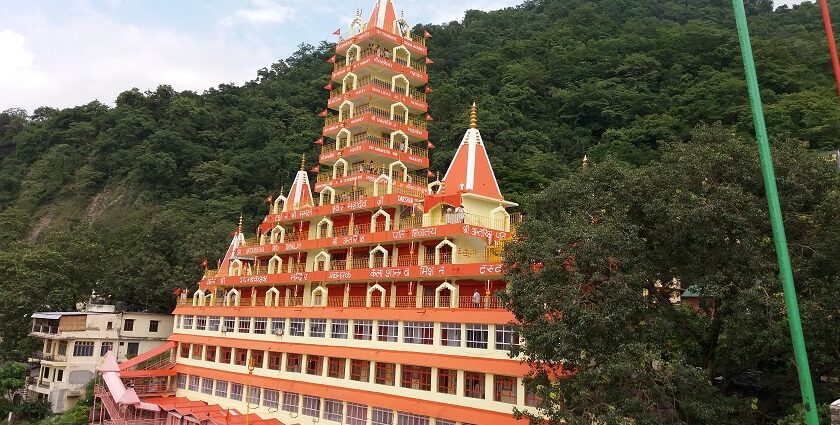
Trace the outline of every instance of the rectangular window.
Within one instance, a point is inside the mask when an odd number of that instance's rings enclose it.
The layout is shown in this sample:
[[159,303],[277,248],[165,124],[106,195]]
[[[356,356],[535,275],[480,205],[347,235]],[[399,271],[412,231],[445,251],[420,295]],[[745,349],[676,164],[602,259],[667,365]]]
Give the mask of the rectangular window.
[[498,402],[510,403],[511,404],[516,404],[517,400],[517,377],[500,376],[496,375],[494,378],[494,400]]
[[222,329],[220,330],[223,332],[233,332],[235,331],[236,327],[235,323],[236,319],[235,317],[225,317],[224,320],[224,325]]
[[66,355],[67,351],[67,347],[68,343],[67,341],[60,341],[58,345],[58,354],[61,355]]
[[441,323],[441,345],[445,346],[456,347],[461,347],[461,323]]
[[472,398],[485,399],[485,374],[477,372],[465,372],[464,377],[464,396]]
[[509,351],[511,348],[511,346],[518,343],[518,337],[512,325],[495,325],[495,337],[496,335],[495,348],[498,350],[502,350]]
[[351,364],[350,379],[352,380],[364,382],[369,382],[370,366],[370,362],[365,360],[358,360],[352,359]]
[[195,319],[196,324],[195,328],[196,330],[205,331],[207,326],[207,317],[205,316],[196,316],[196,321]]
[[175,322],[174,327],[175,329],[179,329],[181,328],[182,320],[182,316],[180,315],[176,315],[175,318]]
[[267,327],[268,319],[264,317],[258,317],[254,319],[254,333],[257,334],[266,334],[267,330]]
[[279,409],[280,392],[276,390],[265,389],[263,395],[263,405],[270,409]]
[[216,361],[216,357],[217,347],[215,346],[211,346],[207,345],[205,349],[205,360],[210,362],[214,362]]
[[236,348],[234,353],[235,357],[234,360],[234,364],[240,366],[247,366],[248,356],[247,349]]
[[533,390],[529,388],[526,388],[525,397],[525,405],[531,407],[535,407],[539,406],[542,402],[542,398]]
[[395,363],[387,363],[377,362],[375,366],[375,383],[377,384],[393,386],[395,385]]
[[310,319],[310,329],[309,333],[310,337],[324,338],[326,335],[326,319]]
[[157,320],[150,320],[149,327],[149,332],[154,332],[154,333],[158,332],[159,326],[159,321]]
[[286,372],[301,372],[302,354],[298,354],[289,353],[287,355]]
[[186,389],[187,377],[187,375],[182,374],[178,374],[177,377],[177,387],[180,389]]
[[203,346],[198,344],[193,344],[192,348],[191,357],[192,359],[201,360],[202,358],[202,350]]
[[236,330],[240,333],[250,333],[251,325],[251,318],[249,317],[240,317],[237,319],[238,325],[238,330]]
[[249,393],[247,398],[247,402],[251,404],[256,406],[260,404],[261,398],[261,388],[252,386],[249,389]]
[[455,421],[437,418],[435,420],[435,425],[456,425],[456,423]]
[[210,378],[203,378],[202,381],[202,385],[201,392],[205,394],[211,394],[213,393],[214,385],[214,380]]
[[449,394],[456,394],[457,384],[457,371],[450,369],[438,369],[438,387],[437,391],[440,393]]
[[228,389],[229,383],[226,381],[216,381],[215,396],[225,398],[227,398],[228,394]]
[[405,412],[398,412],[397,425],[429,425],[430,423],[429,417],[417,415]]
[[254,366],[256,368],[263,368],[265,352],[261,350],[253,350],[252,348],[251,352],[251,356],[253,360]]
[[237,401],[241,401],[243,400],[244,390],[244,384],[232,383],[231,386],[230,398],[233,400]]
[[63,379],[63,374],[64,370],[62,369],[56,369],[56,379],[54,379],[58,382],[61,382]]
[[305,336],[305,319],[299,318],[291,318],[290,321],[290,336]]
[[306,373],[312,375],[318,375],[318,376],[322,375],[323,367],[323,357],[315,355],[307,355],[307,360]]
[[385,409],[373,407],[371,411],[372,421],[372,425],[393,425],[393,411],[389,409]]
[[406,343],[430,345],[433,343],[433,335],[434,327],[432,322],[404,322],[404,331],[403,342]]
[[347,407],[346,422],[347,425],[366,425],[367,421],[367,416],[368,406],[359,404],[351,403],[347,403]]
[[466,324],[466,346],[470,348],[481,348],[486,349],[488,345],[488,325],[472,324]]
[[380,320],[378,323],[377,341],[393,342],[397,342],[398,334],[398,321],[392,321]]
[[133,331],[134,323],[135,320],[133,319],[124,319],[124,323],[123,330],[126,331]]
[[302,411],[303,415],[314,417],[320,417],[320,404],[321,400],[320,397],[317,397],[305,395],[303,397],[303,406]]
[[280,370],[282,362],[282,353],[278,352],[269,352],[269,357],[268,368],[274,370]]
[[331,337],[337,339],[348,339],[348,320],[344,319],[333,319],[331,323]]
[[200,383],[200,377],[196,376],[190,376],[189,384],[188,389],[191,391],[198,391]]
[[343,405],[342,401],[338,400],[330,399],[324,399],[324,419],[337,422],[341,422],[343,418]]
[[229,347],[222,347],[221,350],[221,358],[220,362],[226,364],[230,364],[232,360],[232,353],[233,349]]
[[431,368],[411,365],[402,365],[401,387],[405,388],[418,389],[418,390],[429,391],[431,390]]
[[354,339],[359,340],[372,340],[372,320],[354,320],[353,324],[354,330]]
[[82,357],[86,357],[93,356],[94,348],[94,341],[74,341],[73,356]]
[[100,356],[104,356],[106,355],[108,351],[112,351],[113,349],[113,342],[109,341],[104,341],[101,343],[100,350]]
[[220,316],[209,316],[208,321],[208,331],[212,331],[214,332],[219,331],[220,325]]
[[186,329],[193,329],[193,321],[194,316],[192,315],[187,315],[183,316],[183,328]]
[[283,397],[283,403],[282,410],[289,412],[297,412],[299,403],[299,394],[295,393],[288,392],[284,392]]
[[338,358],[330,357],[328,364],[328,376],[334,378],[345,379],[345,358]]
[[286,318],[271,318],[271,331],[273,335],[281,336],[284,334]]
[[139,353],[139,343],[137,342],[128,342],[127,345],[126,355],[129,357],[134,357],[138,355]]

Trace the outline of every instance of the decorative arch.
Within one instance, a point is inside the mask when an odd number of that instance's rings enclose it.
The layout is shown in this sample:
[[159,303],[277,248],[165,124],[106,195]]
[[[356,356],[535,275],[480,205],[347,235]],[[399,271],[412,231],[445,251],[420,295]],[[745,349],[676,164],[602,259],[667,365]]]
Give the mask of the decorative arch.
[[272,286],[266,293],[265,302],[265,307],[279,307],[281,298],[280,296],[280,292],[277,288]]
[[370,251],[369,258],[369,268],[374,268],[375,266],[376,253],[381,251],[382,255],[382,267],[387,267],[388,261],[388,252],[385,248],[380,245],[378,245]]
[[282,273],[283,267],[283,262],[282,258],[275,254],[268,262],[268,274],[273,274]]
[[205,304],[205,294],[203,290],[199,289],[198,289],[193,293],[193,297],[192,304],[194,306],[204,306]]
[[436,194],[440,193],[443,187],[443,183],[438,180],[432,182],[427,185],[427,189],[429,194]]
[[[353,90],[357,88],[358,81],[358,77],[354,72],[349,72],[342,78],[342,93],[346,93],[348,91]],[[350,87],[348,90],[348,77],[350,80]]]
[[379,216],[384,216],[385,222],[384,227],[384,231],[387,231],[391,229],[391,215],[386,211],[380,208],[378,211],[371,216],[370,228],[372,234],[376,231],[377,227],[376,223]]
[[[235,288],[230,289],[225,295],[224,306],[240,306],[241,293]],[[233,330],[228,330],[231,331]]]
[[403,172],[402,181],[406,183],[409,179],[408,169],[406,165],[401,161],[399,160],[389,164],[389,177],[394,181],[394,168],[397,167],[401,168]]
[[349,46],[345,58],[345,66],[349,65],[354,62],[360,60],[361,56],[361,49],[358,45],[354,43]]
[[[285,210],[285,206],[287,199],[286,197],[282,195],[278,195],[273,204],[272,214],[277,214]],[[282,200],[282,204],[281,206],[281,202]]]
[[311,294],[312,296],[312,300],[311,305],[314,306],[322,306],[322,307],[327,305],[328,295],[328,289],[322,285],[319,284],[316,288],[313,289]]
[[325,232],[323,237],[331,237],[333,234],[333,224],[332,220],[325,216],[316,226],[316,233],[315,238],[318,239],[322,238],[321,233],[322,226],[325,226]]
[[234,259],[229,265],[228,276],[242,276],[244,270],[244,266],[242,261],[238,259]]
[[[392,56],[395,62],[400,62],[405,61],[404,66],[409,66],[411,62],[411,53],[406,47],[402,45],[398,45],[392,49]],[[399,52],[405,53],[402,56],[397,53]]]
[[[328,204],[332,204],[335,203],[335,189],[330,186],[325,186],[321,191],[319,195],[319,205],[325,205],[325,194],[329,194]],[[335,169],[334,172],[335,174]]]
[[[352,138],[352,134],[350,130],[345,128],[339,130],[336,136],[336,150],[340,150],[343,147],[347,147],[351,146]],[[346,136],[346,141],[342,143],[342,136]]]
[[393,122],[398,117],[396,109],[401,108],[403,112],[402,117],[403,117],[401,121],[405,124],[408,124],[409,116],[409,110],[402,102],[399,102],[391,104],[390,109],[390,118]]
[[[410,88],[410,82],[403,74],[399,74],[392,77],[391,86],[391,91],[398,93],[401,91],[403,92],[402,94],[408,95]],[[403,82],[405,86],[400,86],[398,81]]]
[[280,243],[284,242],[285,236],[285,228],[278,224],[272,229],[270,237],[270,241],[272,244],[276,243]]
[[435,263],[436,265],[440,264],[440,260],[441,248],[445,246],[450,246],[452,249],[452,263],[455,264],[456,262],[457,251],[457,247],[454,243],[447,239],[445,239],[435,246],[434,254],[435,256]]
[[339,158],[333,166],[333,179],[339,178],[338,173],[339,168],[341,165],[341,177],[345,177],[348,175],[350,166],[348,162],[343,158]]
[[501,205],[490,211],[490,217],[493,222],[493,228],[497,230],[508,231],[510,230],[510,214]]
[[357,35],[363,31],[363,24],[361,16],[357,14],[351,22],[350,25],[350,35],[351,37]]
[[[385,174],[381,174],[374,180],[373,185],[373,196],[378,196],[392,193],[392,184],[393,180],[389,176]],[[379,186],[379,180],[385,180],[386,188],[385,193],[380,193]]]
[[[322,249],[314,258],[314,266],[313,264],[314,270],[312,271],[330,271],[330,254]],[[323,262],[323,267],[319,267],[319,262]]]
[[[435,290],[435,303],[434,307],[439,308],[443,307],[454,308],[456,307],[456,298],[454,295],[456,292],[455,287],[447,281],[443,281]],[[441,305],[441,295],[440,295],[443,290],[448,290],[450,295],[449,296],[448,305]]]
[[369,287],[366,293],[366,307],[372,307],[373,293],[376,291],[380,292],[380,298],[379,307],[384,309],[385,305],[386,295],[386,290],[380,285],[377,283],[370,287]]
[[338,120],[341,121],[354,117],[355,104],[351,100],[346,100],[340,104],[338,108]]
[[[394,150],[397,145],[397,149],[401,151],[408,152],[409,148],[409,138],[403,131],[400,130],[390,133],[389,147]],[[397,141],[397,137],[401,137],[402,139],[401,141]]]

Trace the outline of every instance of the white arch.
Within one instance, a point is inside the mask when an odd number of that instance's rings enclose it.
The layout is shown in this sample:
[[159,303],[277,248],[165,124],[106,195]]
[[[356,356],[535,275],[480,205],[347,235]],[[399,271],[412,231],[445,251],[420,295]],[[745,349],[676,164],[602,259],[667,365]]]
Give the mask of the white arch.
[[204,295],[205,295],[204,291],[200,289],[198,289],[194,292],[193,296],[193,300],[192,305],[195,306],[204,306],[205,304],[205,299]]
[[401,130],[396,131],[391,133],[389,142],[390,144],[389,148],[394,149],[394,147],[397,142],[395,138],[397,136],[401,136],[403,139],[400,145],[397,145],[401,151],[407,152],[409,149],[409,139],[407,135]]
[[242,276],[244,268],[243,265],[242,261],[238,259],[234,259],[236,260],[231,261],[229,266],[228,275],[231,276]]
[[391,215],[386,211],[380,208],[378,211],[371,216],[370,228],[371,233],[374,233],[376,229],[376,220],[378,216],[383,215],[385,218],[385,224],[384,231],[390,230],[391,220]]
[[398,166],[403,169],[403,177],[402,181],[406,183],[409,179],[408,170],[407,166],[401,161],[399,160],[389,164],[389,171],[388,175],[393,179],[394,173],[394,168]]
[[[510,214],[501,205],[490,211],[490,217],[492,221],[493,229],[497,230],[508,231],[510,230]],[[497,214],[501,213],[501,219],[502,221],[501,226],[496,226],[497,222]]]
[[356,35],[362,32],[363,30],[363,25],[362,18],[358,15],[356,15],[350,24],[350,35],[351,37]]
[[391,120],[395,120],[396,113],[395,109],[398,107],[402,108],[404,112],[403,121],[404,124],[408,124],[409,114],[409,110],[402,102],[399,102],[391,104],[390,109],[390,118]]
[[409,67],[411,63],[411,53],[407,48],[402,45],[398,45],[392,49],[392,58],[393,58],[395,62],[397,58],[397,52],[401,50],[405,52],[406,56],[406,63],[407,63]]
[[330,186],[325,186],[321,191],[319,195],[319,204],[321,205],[325,205],[324,198],[326,193],[330,194],[329,195],[329,202],[327,203],[331,204],[335,203],[335,189]]
[[331,237],[333,234],[333,224],[332,220],[325,216],[316,226],[316,239],[321,238],[321,226],[324,225],[326,226],[325,233],[323,237]]
[[[429,194],[435,194],[440,193],[441,190],[443,186],[442,184],[443,183],[438,180],[432,182],[427,185],[427,189]],[[437,188],[437,190],[434,189]]]
[[[273,204],[272,214],[277,214],[285,210],[285,206],[287,199],[286,197],[282,195],[278,195]],[[282,207],[280,204],[281,200],[283,203]]]
[[331,257],[329,253],[323,250],[314,257],[314,262],[313,266],[315,271],[319,271],[318,262],[319,264],[319,259],[323,259],[324,264],[323,269],[325,271],[330,271],[330,259]]
[[379,193],[378,182],[384,179],[386,182],[386,194],[392,193],[392,184],[393,180],[389,176],[385,174],[381,174],[374,180],[373,185],[373,196],[379,196],[384,194]]
[[[240,302],[241,294],[237,289],[233,288],[225,294],[225,306],[240,306]],[[228,330],[231,331],[233,330]]]
[[[336,134],[336,151],[343,147],[347,147],[351,146],[352,140],[352,133],[349,129],[343,128]],[[346,135],[346,142],[342,146],[341,137],[342,135]]]
[[[338,108],[338,121],[342,121],[345,119],[353,118],[354,114],[355,106],[353,102],[349,100],[346,100],[340,104]],[[344,111],[345,106],[348,106],[348,112],[345,116]]]
[[[311,292],[313,303],[312,301],[312,306],[326,306],[328,298],[328,289],[320,284],[315,288]],[[315,302],[317,296],[319,301],[317,305]]]
[[[357,88],[358,81],[358,77],[355,73],[351,72],[348,72],[342,79],[342,93],[345,93],[350,90],[353,90]],[[352,78],[351,84],[351,88],[348,90],[347,86],[347,82],[348,77]]]
[[268,263],[268,274],[282,273],[283,259],[276,254],[272,257],[271,257]]
[[[276,243],[280,243],[284,242],[285,236],[285,228],[278,224],[272,229],[270,237],[270,241],[272,244]],[[279,239],[278,237],[279,234]]]
[[339,158],[333,166],[333,179],[339,178],[338,174],[339,166],[340,164],[342,167],[342,172],[341,177],[347,177],[349,170],[349,163],[343,158]]
[[405,88],[403,91],[405,95],[409,95],[410,84],[409,80],[402,74],[399,74],[392,77],[391,86],[391,91],[399,93],[397,90],[398,88],[397,84],[397,80],[402,80],[405,84]]
[[454,264],[456,263],[457,247],[454,243],[447,239],[445,239],[435,246],[435,264],[440,264],[440,251],[443,246],[446,245],[450,246],[452,249],[452,263]]
[[277,288],[272,286],[266,293],[265,302],[265,307],[278,307],[280,304],[280,292]]
[[[345,66],[349,65],[353,62],[360,60],[361,56],[361,49],[358,45],[354,43],[349,46],[345,58]],[[351,62],[351,58],[355,56],[355,60]],[[355,50],[355,54],[351,52]]]
[[385,248],[380,245],[378,245],[370,251],[369,256],[369,268],[374,268],[375,260],[375,254],[377,251],[383,253],[383,258],[382,267],[388,267],[388,252]]
[[372,301],[372,295],[374,291],[380,291],[380,306],[378,307],[385,308],[386,290],[382,286],[377,283],[370,287],[369,287],[366,293],[366,307],[371,307]]
[[449,281],[445,281],[439,285],[435,290],[435,302],[434,304],[435,308],[440,308],[440,292],[445,289],[450,290],[450,295],[449,306],[445,307],[453,308],[455,307],[456,297],[454,296],[455,292],[455,287],[448,282]]

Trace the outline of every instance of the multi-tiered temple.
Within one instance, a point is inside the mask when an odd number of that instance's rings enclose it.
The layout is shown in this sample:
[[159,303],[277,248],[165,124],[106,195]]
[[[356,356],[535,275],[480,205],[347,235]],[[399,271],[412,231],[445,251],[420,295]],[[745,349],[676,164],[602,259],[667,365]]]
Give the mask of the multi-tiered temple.
[[103,368],[104,384],[98,388],[94,420],[146,418],[189,422],[301,424],[513,424],[512,408],[527,409],[538,401],[521,384],[527,367],[508,355],[508,349],[519,341],[510,324],[512,314],[500,306],[496,293],[504,290],[500,254],[502,244],[511,237],[516,221],[505,209],[513,206],[500,193],[477,123],[475,104],[472,108],[470,124],[443,179],[429,182],[426,88],[428,83],[425,38],[409,34],[407,22],[395,14],[391,1],[380,1],[366,24],[357,13],[347,38],[337,44],[317,177],[313,186],[303,163],[287,195],[274,199],[256,237],[247,239],[239,226],[219,270],[208,271],[195,292],[181,295],[175,313],[175,329],[168,345],[119,366],[110,362]]

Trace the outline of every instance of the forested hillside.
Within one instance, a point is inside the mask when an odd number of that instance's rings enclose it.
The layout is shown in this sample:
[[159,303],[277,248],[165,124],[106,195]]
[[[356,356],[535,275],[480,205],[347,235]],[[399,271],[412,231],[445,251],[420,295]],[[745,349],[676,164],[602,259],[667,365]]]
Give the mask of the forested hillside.
[[[157,91],[126,90],[109,106],[95,102],[69,109],[8,110],[0,115],[0,301],[1,352],[19,358],[30,348],[20,342],[28,330],[27,314],[35,310],[72,308],[74,301],[94,290],[128,302],[133,308],[166,311],[172,308],[174,287],[193,287],[200,274],[199,260],[219,258],[241,212],[247,229],[254,229],[266,211],[263,198],[289,184],[302,152],[313,162],[322,120],[315,115],[324,108],[332,44],[302,45],[292,56],[258,71],[255,80],[241,86],[222,84],[203,93],[176,92],[163,81]],[[444,170],[466,125],[469,101],[478,101],[480,127],[505,196],[519,202],[578,164],[585,152],[598,162],[610,155],[638,166],[657,159],[661,142],[684,139],[700,123],[719,122],[746,136],[752,129],[731,5],[727,0],[531,0],[518,7],[499,11],[469,11],[462,22],[421,26],[435,36],[429,40],[432,121],[433,170]],[[815,4],[773,11],[769,0],[747,0],[770,134],[803,139],[814,149],[837,148],[840,118],[819,12]]]

